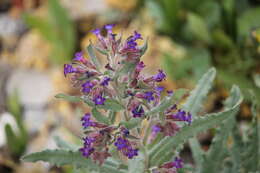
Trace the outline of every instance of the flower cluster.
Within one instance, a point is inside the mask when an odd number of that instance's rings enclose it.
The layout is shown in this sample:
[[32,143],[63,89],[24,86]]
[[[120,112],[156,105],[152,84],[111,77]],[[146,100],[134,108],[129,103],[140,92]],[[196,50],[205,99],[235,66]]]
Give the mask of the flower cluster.
[[[148,112],[162,103],[163,95],[170,97],[174,95],[173,91],[166,91],[164,87],[159,84],[166,79],[166,75],[163,70],[159,70],[156,74],[149,76],[144,75],[142,71],[145,67],[145,63],[141,61],[141,57],[147,47],[146,43],[139,45],[138,42],[144,40],[141,34],[136,31],[124,41],[121,36],[113,33],[113,29],[114,25],[106,25],[102,28],[93,30],[92,33],[96,35],[98,42],[94,45],[91,44],[88,48],[91,58],[86,58],[83,52],[76,53],[72,63],[64,65],[64,75],[70,79],[74,86],[80,88],[82,95],[82,99],[91,107],[102,110],[104,114],[98,116],[105,116],[111,123],[105,124],[97,120],[93,120],[91,114],[87,113],[81,118],[83,129],[88,129],[85,133],[88,135],[83,138],[84,145],[80,150],[83,156],[98,161],[102,164],[107,157],[111,156],[110,149],[114,146],[122,156],[131,159],[137,156],[139,151],[138,149],[145,139],[138,131],[134,131],[127,129],[123,122],[127,122],[133,119],[141,120],[146,119],[153,124],[149,140],[152,140],[159,132],[166,136],[172,136],[176,134],[180,128],[177,123],[179,121],[187,122],[189,125],[192,121],[191,114],[180,109],[175,105],[171,106],[165,111],[160,113],[165,115],[159,118],[159,113],[158,116],[149,117]],[[115,125],[108,114],[114,111],[110,104],[112,103],[119,104],[122,110],[118,112],[120,123]],[[93,56],[94,49],[107,57],[107,61],[103,64],[98,61],[99,57]],[[177,169],[182,165],[180,160],[175,160],[171,167]],[[133,140],[135,138],[140,140]]]

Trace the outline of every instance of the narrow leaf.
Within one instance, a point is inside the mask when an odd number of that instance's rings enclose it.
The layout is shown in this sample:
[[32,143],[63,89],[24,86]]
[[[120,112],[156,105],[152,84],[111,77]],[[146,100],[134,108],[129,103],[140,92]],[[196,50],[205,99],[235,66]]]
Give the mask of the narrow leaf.
[[145,158],[144,154],[142,150],[140,150],[138,154],[138,156],[137,156],[132,159],[128,159],[128,173],[144,173],[145,171]]
[[234,115],[234,112],[236,112],[242,100],[241,96],[239,100],[231,109],[221,112],[217,113],[213,113],[201,118],[195,119],[191,125],[187,125],[183,127],[179,133],[178,133],[173,137],[167,137],[163,139],[149,151],[149,158],[151,158],[151,165],[154,166],[156,165],[156,161],[158,157],[163,156],[163,153],[167,152],[177,147],[181,144],[182,144],[191,137],[192,137],[203,131],[204,131],[214,126],[219,124],[224,120],[232,115]]
[[97,68],[98,71],[101,67],[100,63],[95,54],[92,44],[89,44],[88,48],[87,46],[87,51],[92,61],[95,65]]
[[191,93],[187,100],[183,106],[183,109],[186,111],[191,113],[193,117],[196,117],[199,110],[201,110],[202,105],[203,101],[207,95],[212,86],[213,80],[214,80],[216,75],[216,71],[215,68],[211,68],[207,73],[205,73],[199,81],[195,88]]
[[105,162],[102,166],[102,167],[94,163],[89,159],[82,157],[81,153],[77,151],[77,152],[59,149],[60,150],[43,150],[45,151],[30,154],[23,157],[22,160],[26,162],[30,162],[43,161],[48,162],[53,165],[59,166],[68,165],[72,165],[78,168],[83,167],[85,167],[93,171],[101,171],[105,173],[115,172],[116,173],[122,173],[126,171],[122,170],[118,170],[117,167],[118,165],[110,161]]
[[80,97],[76,96],[72,96],[60,93],[61,94],[57,94],[55,97],[55,98],[64,99],[71,102],[80,102],[82,99]]
[[103,115],[95,108],[92,109],[92,114],[93,116],[98,122],[103,123],[109,125],[109,121],[108,117],[107,117]]
[[[212,86],[213,81],[215,78],[216,74],[216,70],[213,68],[212,68],[205,73],[199,81],[194,90],[192,90],[191,94],[188,98],[183,107],[184,110],[191,113],[194,119],[196,118],[197,114],[201,109],[203,101],[207,95]],[[191,148],[193,158],[195,161],[197,168],[197,169],[201,169],[198,167],[202,166],[203,158],[203,154],[204,154],[198,141],[194,136],[193,138],[189,139],[189,143]]]
[[69,143],[65,141],[61,138],[59,136],[55,136],[54,139],[55,142],[57,146],[61,149],[67,150],[71,150],[74,151],[79,149],[79,147],[75,145]]
[[125,108],[124,107],[123,105],[122,105],[117,101],[113,99],[107,99],[104,104],[104,105],[97,106],[97,108],[100,108],[108,110],[119,111]]
[[[220,169],[226,156],[227,156],[226,147],[227,140],[231,131],[235,124],[235,116],[238,112],[233,112],[228,119],[224,121],[224,122],[219,128],[213,140],[210,148],[207,154],[203,164],[202,170],[199,172],[204,173],[210,172],[215,173],[219,172]],[[240,91],[238,87],[237,86],[233,86],[231,90],[231,96],[226,99],[225,104],[225,108],[226,110],[231,108],[239,101],[240,97]],[[212,159],[213,160],[215,161],[213,163]]]

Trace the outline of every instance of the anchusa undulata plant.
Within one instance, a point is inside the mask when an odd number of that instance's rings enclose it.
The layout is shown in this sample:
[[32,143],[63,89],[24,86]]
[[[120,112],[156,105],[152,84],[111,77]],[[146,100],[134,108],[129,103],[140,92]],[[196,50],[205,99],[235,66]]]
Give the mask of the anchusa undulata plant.
[[[124,40],[121,35],[117,34],[112,31],[114,25],[106,25],[101,29],[96,29],[91,32],[97,36],[97,43],[93,45],[92,43],[87,47],[88,57],[82,52],[76,53],[71,64],[64,64],[64,73],[65,77],[69,78],[74,87],[79,89],[81,96],[70,96],[63,94],[59,94],[55,97],[75,102],[82,101],[91,109],[83,114],[81,120],[84,136],[82,136],[82,146],[76,149],[68,144],[64,145],[65,141],[57,140],[58,146],[64,149],[53,150],[49,150],[25,156],[23,160],[30,161],[45,160],[57,165],[72,164],[77,168],[81,168],[103,172],[130,172],[173,173],[187,169],[180,155],[183,144],[191,137],[220,123],[238,109],[241,99],[239,91],[229,108],[222,112],[208,115],[201,118],[196,115],[200,111],[202,101],[209,90],[212,82],[215,76],[215,69],[210,69],[202,78],[197,87],[193,90],[188,98],[183,96],[189,95],[185,89],[167,90],[161,85],[162,81],[166,80],[166,73],[161,69],[151,75],[146,75],[143,71],[145,65],[141,58],[147,48],[147,42],[140,33],[136,31]],[[100,55],[106,57],[106,61],[100,61]]]
[[[128,159],[132,159],[140,154],[139,147],[146,143],[151,143],[158,133],[162,133],[165,136],[173,136],[179,131],[180,127],[176,122],[182,121],[190,124],[192,121],[192,115],[188,112],[177,108],[177,104],[174,104],[164,111],[162,116],[149,117],[147,113],[153,108],[161,104],[163,96],[169,97],[174,94],[172,91],[167,91],[159,84],[166,79],[166,74],[160,69],[156,74],[149,76],[142,74],[142,70],[146,67],[143,61],[141,61],[141,57],[147,45],[138,45],[137,40],[143,40],[142,35],[136,31],[123,42],[121,35],[120,37],[112,31],[113,25],[104,26],[107,35],[103,36],[100,29],[96,29],[92,31],[96,36],[98,40],[97,44],[92,46],[100,52],[106,55],[107,61],[103,68],[96,60],[92,60],[85,58],[82,52],[76,53],[72,64],[64,64],[64,75],[70,78],[75,87],[80,89],[84,99],[88,100],[89,104],[94,105],[95,112],[87,112],[81,119],[83,128],[87,131],[86,135],[83,139],[84,144],[80,151],[84,157],[92,159],[102,164],[106,158],[112,156],[108,149],[112,146],[116,148],[120,155]],[[98,115],[108,118],[109,110],[114,108],[105,107],[111,103],[116,104],[123,110],[119,109],[116,116],[120,120],[116,123],[106,123],[103,121],[98,122],[92,114],[96,114],[99,109],[105,109],[104,115]],[[143,134],[135,129],[131,129],[123,124],[135,119],[139,121],[146,119],[152,126],[151,132],[147,131]],[[160,166],[160,169],[171,170],[176,170],[183,167],[182,160],[177,158],[177,160]],[[88,49],[92,49],[90,46]]]

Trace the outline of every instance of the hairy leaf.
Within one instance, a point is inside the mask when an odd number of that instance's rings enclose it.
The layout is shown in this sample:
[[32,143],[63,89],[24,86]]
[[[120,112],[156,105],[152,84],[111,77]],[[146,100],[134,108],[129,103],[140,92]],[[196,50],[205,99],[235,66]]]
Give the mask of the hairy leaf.
[[104,105],[100,105],[96,107],[99,108],[100,108],[108,110],[119,111],[124,109],[124,106],[122,105],[117,101],[113,99],[106,99],[106,102],[105,100]]
[[101,67],[100,63],[95,54],[92,44],[89,44],[89,46],[87,48],[88,53],[92,61],[95,65],[97,68],[98,71]]
[[72,96],[60,93],[60,94],[55,95],[56,98],[64,99],[71,102],[80,102],[82,99],[80,97],[76,96]]
[[41,152],[34,153],[27,155],[22,158],[23,161],[30,162],[43,161],[48,162],[53,165],[59,166],[68,165],[72,165],[76,167],[85,167],[93,171],[101,171],[105,173],[115,172],[116,173],[122,173],[126,171],[117,169],[117,164],[119,164],[114,161],[113,162],[108,160],[101,166],[98,165],[94,163],[89,159],[82,157],[81,153],[77,151],[78,152],[69,151],[67,150],[58,149],[54,150],[45,150]]
[[92,109],[92,114],[93,116],[98,122],[103,123],[108,125],[110,121],[109,121],[108,117],[107,117],[103,115],[95,108]]
[[203,131],[204,131],[214,126],[219,124],[224,120],[228,118],[237,111],[242,100],[241,96],[239,100],[231,109],[221,112],[217,113],[213,113],[198,119],[194,120],[192,124],[190,126],[188,125],[183,127],[175,136],[171,137],[167,137],[162,140],[149,151],[149,156],[151,163],[152,166],[156,166],[157,164],[156,160],[157,161],[159,157],[163,157],[164,153],[169,151],[177,147],[181,144],[182,144],[191,137],[192,137]]

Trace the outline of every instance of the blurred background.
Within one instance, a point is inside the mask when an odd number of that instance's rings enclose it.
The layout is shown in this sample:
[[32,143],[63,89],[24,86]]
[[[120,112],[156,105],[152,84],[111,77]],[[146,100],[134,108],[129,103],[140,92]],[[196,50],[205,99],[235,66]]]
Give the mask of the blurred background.
[[[254,0],[103,0],[0,0],[0,173],[43,173],[47,172],[58,173],[69,173],[73,170],[69,166],[59,168],[43,163],[30,164],[21,162],[20,157],[27,153],[38,151],[48,148],[56,148],[55,141],[63,139],[77,144],[81,132],[79,119],[83,112],[87,111],[83,105],[58,100],[53,97],[58,93],[78,94],[77,90],[73,89],[63,75],[63,63],[69,63],[76,51],[84,51],[90,40],[96,40],[90,31],[95,28],[112,23],[116,24],[115,32],[123,32],[125,36],[130,34],[137,29],[144,37],[149,39],[148,50],[143,59],[146,65],[146,72],[155,73],[158,68],[163,68],[169,77],[163,84],[167,88],[193,88],[198,80],[206,70],[213,66],[217,68],[217,80],[202,112],[214,112],[222,109],[222,102],[227,96],[232,84],[237,84],[244,94],[245,100],[237,117],[237,122],[242,129],[247,127],[246,124],[252,119],[250,109],[251,103],[248,92],[252,90],[259,103],[260,96],[260,0]],[[212,130],[199,136],[201,142],[206,151],[215,132]],[[188,146],[184,151],[184,156],[192,162]]]

